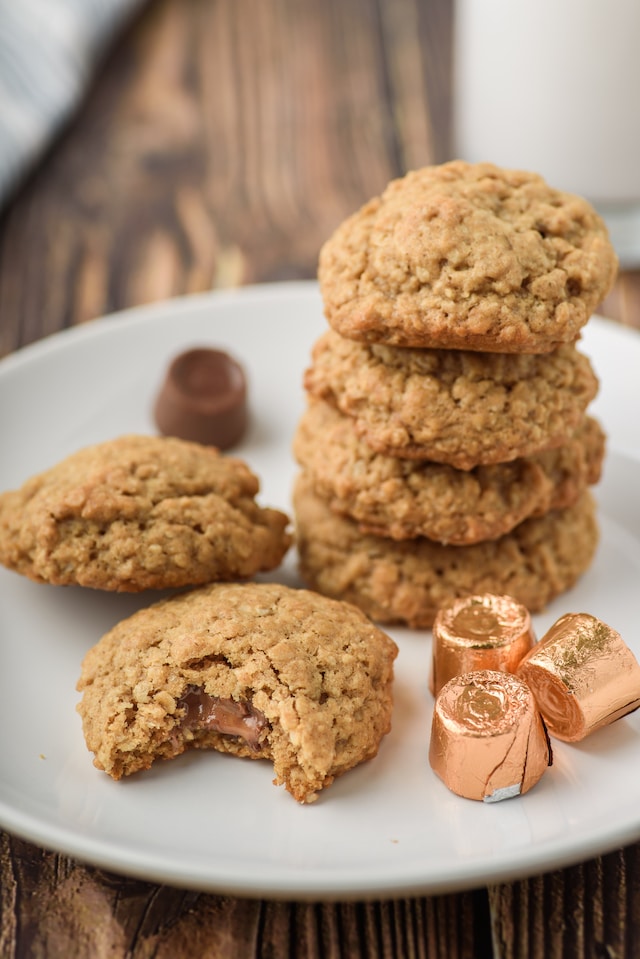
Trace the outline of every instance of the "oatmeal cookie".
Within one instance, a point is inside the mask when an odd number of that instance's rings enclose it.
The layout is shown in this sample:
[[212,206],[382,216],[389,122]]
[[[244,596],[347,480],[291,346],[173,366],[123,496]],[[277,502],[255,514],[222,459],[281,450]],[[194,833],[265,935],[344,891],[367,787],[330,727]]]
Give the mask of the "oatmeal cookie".
[[172,438],[132,435],[79,450],[49,470],[29,479],[20,489],[0,494],[0,564],[40,582],[126,592],[174,587],[247,577],[278,566],[289,546],[288,517],[278,510],[260,507],[255,500],[260,481],[241,460],[221,455],[216,449]]
[[353,342],[328,329],[313,345],[311,367],[305,372],[304,385],[307,392],[330,403],[355,420],[356,429],[372,449],[388,455],[446,463],[459,469],[470,469],[478,465],[508,461],[558,446],[567,440],[582,421],[586,408],[597,393],[598,382],[589,360],[572,345],[563,345],[552,353],[540,355],[482,353],[457,350],[412,349]]
[[192,749],[211,749],[243,757],[272,760],[276,784],[282,784],[299,802],[310,802],[339,775],[375,755],[391,724],[393,667],[397,645],[354,607],[307,591],[274,584],[211,584],[154,604],[114,626],[85,656],[77,689],[84,695],[78,705],[88,749],[95,754],[94,765],[116,780]]
[[405,346],[505,352],[549,352],[562,343],[571,342],[612,287],[617,271],[617,259],[603,221],[585,199],[550,188],[540,176],[528,172],[502,169],[487,163],[476,164],[454,161],[409,172],[405,177],[390,182],[380,197],[373,198],[339,226],[320,251],[318,276],[327,319],[333,329],[352,339]]
[[442,605],[460,596],[488,592],[511,595],[533,612],[541,610],[554,598],[570,588],[591,564],[597,546],[598,536],[594,499],[586,490],[576,504],[563,510],[550,511],[541,518],[528,519],[502,538],[469,546],[441,545],[425,538],[399,541],[360,532],[355,522],[336,515],[314,492],[303,473],[297,480],[294,498],[301,575],[308,584],[321,593],[353,603],[378,622],[403,623],[415,628],[430,627],[437,611]]
[[299,422],[293,441],[294,456],[304,469],[315,491],[334,511],[354,519],[362,531],[401,540],[421,536],[443,543],[465,545],[502,536],[528,517],[573,504],[586,487],[599,481],[605,446],[604,432],[595,419],[586,418],[572,438],[557,449],[530,457],[464,471],[430,461],[401,459],[374,452],[357,434],[352,420],[321,400],[312,400]]

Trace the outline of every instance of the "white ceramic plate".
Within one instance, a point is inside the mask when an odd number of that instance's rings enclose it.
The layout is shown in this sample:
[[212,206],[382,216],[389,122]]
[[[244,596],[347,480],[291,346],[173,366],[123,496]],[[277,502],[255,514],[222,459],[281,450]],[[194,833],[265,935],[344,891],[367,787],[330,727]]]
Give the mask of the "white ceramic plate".
[[[555,743],[555,764],[528,795],[496,804],[476,803],[451,795],[430,769],[427,755],[432,706],[427,687],[430,633],[390,629],[399,644],[394,725],[377,758],[342,777],[311,806],[303,807],[271,783],[271,765],[212,753],[187,755],[117,784],[95,769],[83,743],[75,687],[83,654],[111,625],[151,599],[39,585],[0,569],[0,822],[4,828],[38,843],[113,870],[147,879],[212,891],[289,898],[363,898],[439,892],[524,876],[590,857],[640,837],[640,711],[575,746]],[[238,451],[262,478],[261,503],[288,508],[294,468],[289,445],[304,402],[301,380],[312,344],[325,327],[315,283],[272,285],[184,299],[126,312],[49,338],[0,362],[0,489],[8,489],[80,447],[130,431],[155,432],[150,408],[168,360],[177,352],[197,344],[216,344],[236,355],[247,368],[251,394],[252,426]],[[594,317],[586,327],[583,344],[602,380],[601,393],[592,408],[611,435],[605,477],[597,489],[603,538],[594,565],[575,588],[535,620],[539,636],[564,611],[589,611],[619,629],[635,652],[640,655],[640,423],[638,418],[640,335]],[[273,577],[296,583],[295,556]]]

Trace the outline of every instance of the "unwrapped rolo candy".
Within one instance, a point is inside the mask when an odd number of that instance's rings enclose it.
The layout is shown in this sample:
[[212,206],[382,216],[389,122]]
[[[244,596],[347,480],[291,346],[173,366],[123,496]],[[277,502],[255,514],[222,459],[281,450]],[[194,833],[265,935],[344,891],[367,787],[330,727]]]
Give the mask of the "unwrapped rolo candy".
[[173,436],[226,450],[239,442],[247,426],[247,385],[244,371],[238,362],[224,351],[207,347],[197,347],[176,355],[170,364],[155,403],[154,412],[156,424],[162,434]]

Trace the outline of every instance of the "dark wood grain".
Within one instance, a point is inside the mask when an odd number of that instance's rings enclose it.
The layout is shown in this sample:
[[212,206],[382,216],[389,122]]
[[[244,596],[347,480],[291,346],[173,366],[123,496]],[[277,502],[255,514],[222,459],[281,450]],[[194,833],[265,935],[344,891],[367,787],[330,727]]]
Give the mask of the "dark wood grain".
[[122,959],[176,959],[211,956],[217,959],[272,959],[282,956],[364,959],[375,956],[387,959],[443,959],[478,956],[478,945],[488,943],[489,929],[485,893],[478,893],[378,902],[320,903],[262,901],[217,896],[146,883],[109,874],[37,848],[23,840],[0,833],[0,957],[18,956],[59,959],[75,957]]
[[514,959],[521,956],[543,956],[547,959],[562,959],[566,957],[584,957],[588,959],[611,959],[640,956],[640,846],[634,845],[556,873],[490,889],[489,893],[497,939],[497,954],[503,959]]
[[[119,309],[182,294],[255,282],[314,277],[319,247],[341,219],[407,169],[449,157],[451,3],[447,0],[325,0],[154,0],[117,41],[102,64],[79,115],[25,181],[0,217],[0,357],[54,332]],[[473,959],[484,956],[583,957],[598,959],[640,955],[640,847],[635,846],[547,875],[466,893],[365,903],[293,903],[237,899],[166,887],[113,875],[0,833],[0,958],[175,959],[194,957],[278,959],[282,957]],[[640,272],[622,275],[601,312],[640,329]]]

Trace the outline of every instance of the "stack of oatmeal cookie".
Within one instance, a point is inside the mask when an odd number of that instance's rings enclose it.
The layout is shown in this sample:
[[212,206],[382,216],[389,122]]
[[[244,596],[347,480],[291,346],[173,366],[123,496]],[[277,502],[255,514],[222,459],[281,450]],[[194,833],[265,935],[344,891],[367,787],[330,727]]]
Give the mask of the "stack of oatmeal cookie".
[[599,387],[588,358],[576,347],[580,331],[613,284],[618,264],[604,225],[586,200],[554,190],[535,174],[457,161],[408,173],[346,220],[326,243],[320,255],[319,282],[329,328],[315,344],[304,382],[309,401],[294,438],[294,453],[302,469],[293,492],[301,575],[318,591],[353,602],[376,620],[429,627],[438,607],[455,596],[488,591],[511,594],[534,612],[571,586],[592,562],[598,539],[594,502],[588,487],[599,480],[605,445],[603,430],[587,410]]

